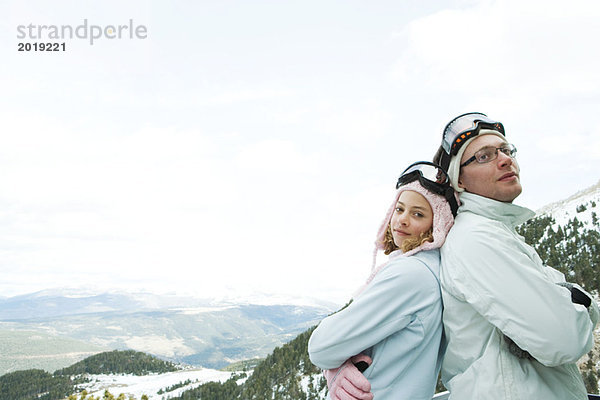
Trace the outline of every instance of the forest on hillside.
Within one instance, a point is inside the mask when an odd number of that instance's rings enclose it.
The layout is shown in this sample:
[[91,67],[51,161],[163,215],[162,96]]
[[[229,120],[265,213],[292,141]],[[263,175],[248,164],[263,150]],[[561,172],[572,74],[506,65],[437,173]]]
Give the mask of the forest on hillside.
[[67,368],[57,370],[52,374],[42,370],[31,370],[17,371],[0,376],[0,399],[5,400],[61,400],[74,393],[80,392],[79,386],[87,381],[84,374],[121,374],[144,375],[151,373],[162,373],[179,370],[174,364],[164,361],[145,353],[128,350],[126,351],[114,351],[97,354],[87,358]]
[[131,350],[121,351],[114,351],[101,353],[91,356],[64,369],[57,370],[54,375],[61,376],[65,376],[85,374],[122,374],[145,375],[152,373],[163,373],[177,371],[178,369],[173,363],[159,359],[146,353]]
[[[517,228],[518,232],[524,237],[526,242],[535,248],[544,264],[552,267],[562,272],[568,281],[579,284],[588,291],[597,295],[600,291],[600,275],[598,271],[600,264],[600,222],[596,213],[592,212],[591,228],[586,228],[582,222],[575,216],[563,225],[556,225],[555,219],[550,216],[545,216],[534,218]],[[581,205],[577,207],[577,212],[583,212],[589,207],[596,208],[596,203],[592,202],[587,205]]]

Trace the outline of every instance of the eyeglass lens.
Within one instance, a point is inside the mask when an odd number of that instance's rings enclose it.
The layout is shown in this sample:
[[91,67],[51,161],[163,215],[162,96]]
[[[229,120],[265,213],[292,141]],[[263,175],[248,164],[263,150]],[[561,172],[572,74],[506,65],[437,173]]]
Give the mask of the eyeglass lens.
[[500,151],[506,155],[510,157],[514,157],[516,153],[516,148],[512,145],[508,144],[508,145],[499,148],[491,147],[486,147],[476,152],[474,155],[478,163],[486,163],[492,161],[496,159],[498,155],[498,151]]

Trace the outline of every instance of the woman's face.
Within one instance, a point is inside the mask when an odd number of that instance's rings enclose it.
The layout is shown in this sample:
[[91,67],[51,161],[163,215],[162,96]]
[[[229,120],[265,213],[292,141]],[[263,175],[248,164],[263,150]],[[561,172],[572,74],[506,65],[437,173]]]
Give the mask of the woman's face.
[[401,247],[402,242],[409,237],[419,237],[422,233],[426,232],[432,227],[433,219],[433,213],[429,202],[419,193],[412,191],[405,191],[401,193],[391,218],[390,225],[394,242],[396,246]]

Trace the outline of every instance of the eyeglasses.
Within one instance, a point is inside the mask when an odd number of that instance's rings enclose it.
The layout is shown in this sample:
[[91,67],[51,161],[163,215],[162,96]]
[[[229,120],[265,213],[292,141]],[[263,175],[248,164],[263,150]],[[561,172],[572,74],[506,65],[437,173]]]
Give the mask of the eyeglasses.
[[508,143],[500,147],[496,147],[488,146],[481,149],[474,153],[475,154],[459,166],[464,167],[473,162],[473,161],[477,161],[477,163],[482,164],[490,162],[497,159],[499,151],[511,158],[515,158],[517,151],[516,147],[513,145]]
[[461,146],[470,138],[479,134],[480,129],[485,128],[495,130],[505,135],[503,124],[489,118],[483,113],[474,112],[472,113],[463,114],[450,121],[445,127],[443,136],[442,147],[448,155],[456,155]]
[[436,194],[441,195],[448,201],[454,216],[456,216],[458,206],[450,180],[446,172],[439,165],[426,161],[420,161],[412,164],[403,171],[396,184],[396,189],[399,189],[400,187],[416,180],[426,189]]

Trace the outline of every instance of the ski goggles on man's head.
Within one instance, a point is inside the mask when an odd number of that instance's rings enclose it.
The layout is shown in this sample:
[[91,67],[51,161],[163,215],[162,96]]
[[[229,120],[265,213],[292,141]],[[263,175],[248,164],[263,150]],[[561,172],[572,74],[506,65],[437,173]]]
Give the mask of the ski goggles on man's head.
[[399,178],[396,185],[396,189],[399,189],[400,187],[416,180],[426,189],[434,193],[442,196],[448,201],[454,216],[456,216],[458,206],[449,177],[445,171],[439,165],[425,161],[420,161],[412,164],[406,168]]
[[502,123],[492,120],[482,113],[474,112],[461,115],[455,118],[446,125],[443,135],[442,146],[445,151],[448,155],[456,155],[461,146],[469,139],[479,134],[480,129],[489,129],[497,131],[504,135],[505,133]]

